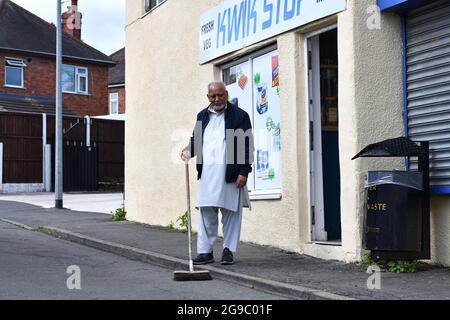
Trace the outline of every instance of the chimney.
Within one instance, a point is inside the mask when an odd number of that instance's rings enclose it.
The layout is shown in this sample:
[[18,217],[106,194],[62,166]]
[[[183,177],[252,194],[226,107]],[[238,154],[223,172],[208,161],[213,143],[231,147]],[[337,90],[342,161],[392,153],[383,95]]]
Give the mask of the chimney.
[[77,40],[81,40],[81,20],[82,16],[78,9],[78,0],[72,0],[71,5],[68,9],[68,11],[62,14],[62,30],[67,34],[77,39]]

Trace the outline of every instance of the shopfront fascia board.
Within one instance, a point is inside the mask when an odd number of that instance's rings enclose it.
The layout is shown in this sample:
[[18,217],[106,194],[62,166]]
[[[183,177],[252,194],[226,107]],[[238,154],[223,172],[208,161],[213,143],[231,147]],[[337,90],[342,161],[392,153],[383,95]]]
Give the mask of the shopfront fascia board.
[[201,16],[199,30],[199,63],[203,64],[224,55],[241,49],[285,32],[343,11],[346,9],[347,0],[229,0],[206,12]]
[[433,2],[434,1],[426,0],[378,0],[377,2],[379,7],[381,11],[387,11],[400,13],[404,13],[408,11]]

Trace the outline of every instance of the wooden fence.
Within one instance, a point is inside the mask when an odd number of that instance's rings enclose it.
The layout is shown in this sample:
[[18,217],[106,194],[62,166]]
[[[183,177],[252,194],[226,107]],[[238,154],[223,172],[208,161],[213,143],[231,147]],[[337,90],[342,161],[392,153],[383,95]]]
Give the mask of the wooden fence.
[[[43,183],[43,116],[39,114],[5,113],[0,113],[0,142],[3,142],[3,183]],[[125,123],[121,121],[98,119],[91,119],[90,134],[90,143],[98,149],[98,177],[99,184],[124,183],[124,135]],[[74,143],[86,145],[86,132],[87,122],[85,118],[69,117],[64,117],[63,122],[64,131],[63,136],[64,143]],[[52,153],[54,152],[55,128],[55,115],[46,115],[46,144],[52,144]]]
[[41,183],[43,174],[42,163],[43,148],[42,145],[42,127],[43,125],[42,116],[31,114],[20,114],[0,113],[0,140],[3,144],[3,183]]

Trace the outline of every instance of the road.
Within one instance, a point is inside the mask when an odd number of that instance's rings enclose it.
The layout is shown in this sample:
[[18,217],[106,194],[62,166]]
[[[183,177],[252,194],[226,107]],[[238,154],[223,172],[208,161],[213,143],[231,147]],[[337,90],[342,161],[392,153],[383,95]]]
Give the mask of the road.
[[105,252],[48,236],[36,231],[28,231],[6,223],[0,222],[0,299],[14,300],[18,299],[31,300],[39,299],[82,300],[100,299],[104,300],[115,299],[122,300],[126,299],[141,300],[225,300],[247,299],[252,300],[276,300],[284,298],[273,295],[219,280],[188,282],[173,282],[173,270],[168,270],[137,261],[131,260]]

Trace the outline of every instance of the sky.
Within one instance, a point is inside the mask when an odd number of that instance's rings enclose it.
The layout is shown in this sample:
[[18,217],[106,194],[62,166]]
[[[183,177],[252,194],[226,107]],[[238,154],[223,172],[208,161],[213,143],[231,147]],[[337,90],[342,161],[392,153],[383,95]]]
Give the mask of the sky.
[[[112,54],[125,46],[125,0],[78,0],[78,11],[82,13],[82,22],[81,37],[84,42],[108,55]],[[44,20],[56,24],[56,0],[11,0]],[[62,0],[62,12],[64,13],[71,4],[71,0]]]

